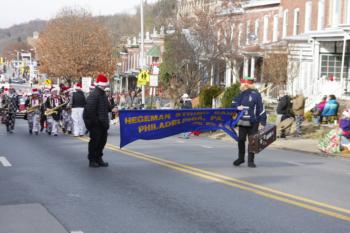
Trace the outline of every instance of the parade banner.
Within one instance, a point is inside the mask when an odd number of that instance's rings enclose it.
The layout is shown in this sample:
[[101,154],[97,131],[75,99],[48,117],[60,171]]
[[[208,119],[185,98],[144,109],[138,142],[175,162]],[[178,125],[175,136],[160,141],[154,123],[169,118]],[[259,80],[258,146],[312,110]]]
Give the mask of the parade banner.
[[236,109],[189,109],[187,110],[122,110],[119,112],[120,130],[120,146],[121,148],[130,143],[139,139],[148,140],[160,139],[181,133],[195,131],[223,130],[229,135],[237,141],[238,137],[234,129],[242,116],[243,112]]

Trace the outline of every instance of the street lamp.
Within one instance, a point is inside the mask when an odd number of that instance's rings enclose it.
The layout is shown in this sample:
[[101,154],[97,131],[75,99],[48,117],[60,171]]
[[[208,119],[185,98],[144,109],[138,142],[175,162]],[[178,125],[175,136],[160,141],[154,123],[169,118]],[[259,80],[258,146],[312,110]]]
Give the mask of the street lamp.
[[[141,71],[144,67],[144,17],[143,4],[143,0],[140,0],[140,8],[141,26],[141,50],[140,59],[140,63]],[[142,103],[144,106],[145,102],[145,87],[146,86],[142,85]]]

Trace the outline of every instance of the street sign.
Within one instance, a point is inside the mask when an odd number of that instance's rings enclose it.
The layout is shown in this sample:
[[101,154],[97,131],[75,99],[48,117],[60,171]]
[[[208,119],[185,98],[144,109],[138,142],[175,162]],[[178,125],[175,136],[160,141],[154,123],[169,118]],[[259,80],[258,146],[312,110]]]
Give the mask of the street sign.
[[150,80],[150,76],[148,72],[146,70],[142,70],[137,77],[137,86],[143,86],[147,85],[147,84]]
[[92,80],[92,78],[90,77],[83,77],[82,80],[82,88],[83,92],[89,92]]
[[47,86],[51,86],[52,85],[52,81],[49,79],[45,80],[45,83],[43,83]]
[[150,86],[153,87],[158,87],[158,75],[151,75],[150,78]]

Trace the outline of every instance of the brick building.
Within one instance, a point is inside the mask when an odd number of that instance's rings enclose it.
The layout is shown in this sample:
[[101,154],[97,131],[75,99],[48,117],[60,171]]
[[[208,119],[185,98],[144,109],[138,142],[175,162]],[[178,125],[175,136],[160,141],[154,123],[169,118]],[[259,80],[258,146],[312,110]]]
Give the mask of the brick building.
[[[120,63],[118,65],[118,71],[120,77],[118,86],[120,92],[124,91],[135,90],[137,82],[137,76],[141,69],[140,64],[140,56],[141,52],[140,45],[140,37],[138,41],[136,37],[131,38],[127,38],[127,43],[125,46],[125,51],[120,53],[121,57]],[[149,68],[153,65],[160,64],[162,61],[162,54],[164,51],[164,42],[165,34],[172,31],[165,31],[164,27],[162,27],[159,32],[155,28],[152,33],[147,32],[145,36],[144,43],[144,60],[145,67]]]

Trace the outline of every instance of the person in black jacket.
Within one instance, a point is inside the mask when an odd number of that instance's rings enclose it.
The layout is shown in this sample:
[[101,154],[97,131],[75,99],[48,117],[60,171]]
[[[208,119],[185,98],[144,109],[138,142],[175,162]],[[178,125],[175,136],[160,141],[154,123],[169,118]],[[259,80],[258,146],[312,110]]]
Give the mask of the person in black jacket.
[[107,134],[109,127],[109,118],[108,116],[110,107],[107,96],[105,92],[105,88],[109,87],[109,82],[106,76],[99,74],[96,80],[96,87],[87,98],[86,105],[83,112],[83,117],[86,128],[90,131],[90,139],[89,144],[88,151],[89,167],[107,167],[108,163],[103,161],[103,150],[107,141]]
[[[285,91],[281,91],[279,101],[277,107],[277,111],[276,109],[277,114],[281,116],[280,122],[283,122],[284,120],[289,118],[293,116],[292,113],[292,103],[291,98]],[[282,129],[281,132],[280,137],[282,138],[286,138],[286,129]]]
[[86,130],[85,127],[83,119],[83,114],[84,108],[86,104],[86,99],[84,94],[82,90],[82,85],[79,83],[75,85],[75,93],[74,91],[70,100],[70,104],[72,109],[73,129],[73,135],[76,137],[80,136],[84,136]]

